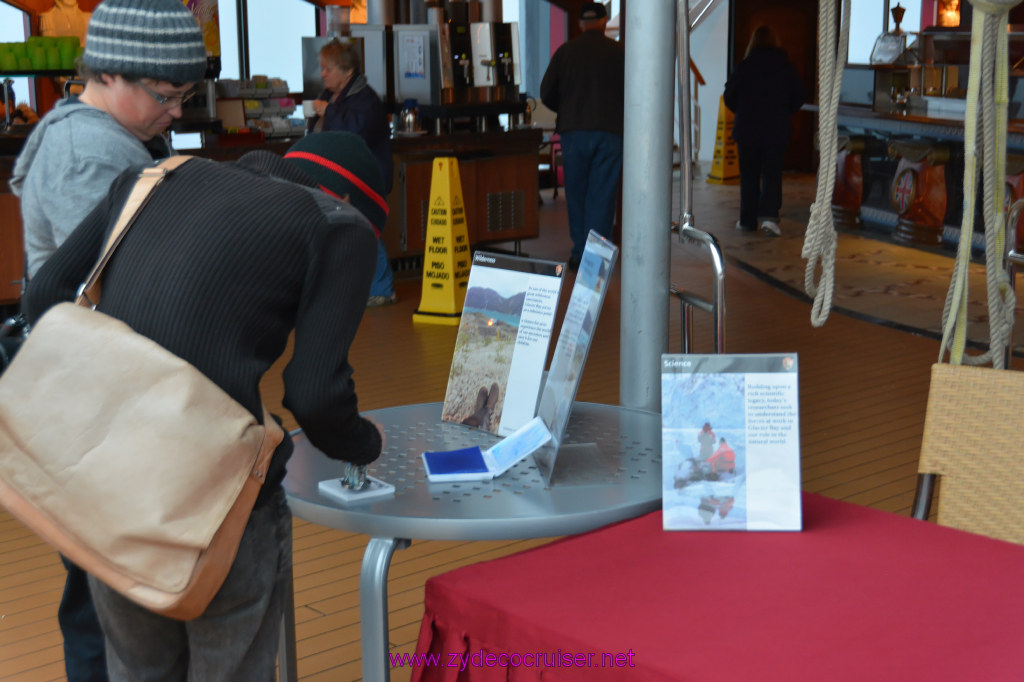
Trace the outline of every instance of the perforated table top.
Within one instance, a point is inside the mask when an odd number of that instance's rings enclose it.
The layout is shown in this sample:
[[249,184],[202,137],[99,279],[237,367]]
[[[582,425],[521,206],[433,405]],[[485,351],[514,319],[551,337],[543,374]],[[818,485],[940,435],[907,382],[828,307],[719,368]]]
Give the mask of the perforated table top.
[[327,459],[299,432],[293,435],[295,446],[284,485],[295,516],[330,527],[382,537],[417,539],[503,539],[553,536],[579,533],[657,509],[661,500],[660,414],[633,409],[592,403],[575,403],[563,447],[560,451],[549,485],[530,456],[500,477],[487,482],[435,484],[427,482],[420,455],[424,450],[447,450],[476,445],[491,447],[500,437],[458,424],[442,423],[440,402],[380,409],[365,414],[385,427],[386,445],[380,459],[369,467],[369,474],[396,486],[395,496],[344,505],[319,494],[319,480],[342,477],[344,464]]

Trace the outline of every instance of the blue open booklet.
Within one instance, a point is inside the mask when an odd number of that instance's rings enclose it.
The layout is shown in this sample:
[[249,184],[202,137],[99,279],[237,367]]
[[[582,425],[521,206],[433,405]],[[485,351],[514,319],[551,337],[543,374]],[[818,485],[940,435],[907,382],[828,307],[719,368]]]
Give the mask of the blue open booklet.
[[425,472],[430,482],[486,481],[502,474],[545,444],[551,439],[551,435],[544,423],[539,417],[535,417],[510,435],[487,450],[483,450],[478,446],[446,451],[427,451],[422,454]]

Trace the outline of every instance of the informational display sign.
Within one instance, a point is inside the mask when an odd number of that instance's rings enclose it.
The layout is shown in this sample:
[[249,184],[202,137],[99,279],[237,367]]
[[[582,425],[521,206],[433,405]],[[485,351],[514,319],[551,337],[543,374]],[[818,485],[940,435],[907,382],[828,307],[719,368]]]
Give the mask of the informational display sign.
[[589,234],[562,325],[549,372],[542,393],[538,413],[552,435],[552,444],[541,449],[534,459],[549,475],[554,468],[554,456],[562,443],[574,400],[618,253],[618,247],[592,230]]
[[667,530],[801,530],[800,463],[797,354],[711,355],[662,355],[662,419],[663,527]]
[[474,254],[442,412],[442,420],[471,426],[507,436],[534,417],[561,289],[563,263],[478,251]]

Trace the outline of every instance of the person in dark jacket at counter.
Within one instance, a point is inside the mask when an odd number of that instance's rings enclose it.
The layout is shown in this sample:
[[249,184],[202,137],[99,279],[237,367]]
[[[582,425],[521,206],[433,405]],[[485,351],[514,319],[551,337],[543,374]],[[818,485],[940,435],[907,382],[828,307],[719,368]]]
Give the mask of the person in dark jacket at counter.
[[[393,166],[388,115],[377,93],[371,88],[362,72],[359,54],[351,45],[334,39],[324,45],[319,52],[322,81],[325,89],[313,103],[316,116],[310,119],[308,127],[309,132],[332,131],[347,131],[361,136],[377,159],[384,182],[384,198],[391,192],[393,180]],[[390,263],[383,241],[378,240],[375,274],[367,304],[372,307],[397,303]]]
[[559,47],[551,59],[540,86],[541,101],[557,114],[556,127],[561,142],[570,235],[573,243],[569,266],[574,269],[579,265],[589,230],[593,229],[606,238],[611,239],[617,201],[616,190],[622,169],[625,58],[623,45],[603,35],[608,19],[605,7],[602,3],[584,3],[580,10],[581,35]]
[[[266,151],[253,151],[232,164],[193,158],[168,175],[142,209],[104,271],[101,310],[189,362],[262,422],[261,378],[284,351],[294,330],[293,352],[283,372],[284,402],[315,448],[331,458],[364,465],[379,457],[384,441],[380,428],[360,415],[347,354],[361,320],[373,270],[375,230],[359,210],[352,179],[376,193],[383,191],[376,162],[361,139],[349,132],[308,135],[291,147],[288,160]],[[291,517],[281,483],[293,445],[287,435],[275,452],[227,579],[203,614],[187,623],[152,613],[90,577],[89,584],[107,643],[107,662],[112,680],[267,682],[273,681],[279,631],[291,566]],[[70,300],[97,258],[139,174],[134,168],[118,176],[109,192],[30,281],[25,297],[26,315],[34,322],[55,303]]]
[[729,77],[725,86],[724,103],[735,115],[732,136],[737,144],[740,178],[740,218],[736,226],[739,230],[755,231],[760,227],[761,232],[770,236],[780,236],[779,216],[782,200],[782,168],[785,151],[791,135],[791,117],[804,104],[804,89],[798,73],[777,41],[772,28],[762,25],[755,30],[748,45],[745,56]]

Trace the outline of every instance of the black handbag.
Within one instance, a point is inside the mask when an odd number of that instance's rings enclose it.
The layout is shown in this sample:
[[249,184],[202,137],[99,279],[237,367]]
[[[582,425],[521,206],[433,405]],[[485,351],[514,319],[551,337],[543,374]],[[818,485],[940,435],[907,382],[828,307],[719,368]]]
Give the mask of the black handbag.
[[7,368],[21,345],[28,336],[30,325],[22,313],[6,319],[0,327],[0,375]]

